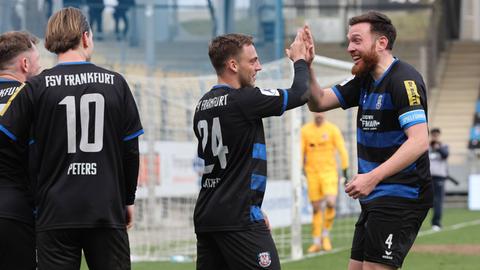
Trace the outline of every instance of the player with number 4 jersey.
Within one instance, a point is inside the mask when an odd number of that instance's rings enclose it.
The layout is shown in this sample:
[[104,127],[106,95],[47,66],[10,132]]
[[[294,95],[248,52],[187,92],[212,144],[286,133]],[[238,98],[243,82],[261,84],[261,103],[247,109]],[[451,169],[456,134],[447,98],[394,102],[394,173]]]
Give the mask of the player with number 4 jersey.
[[58,55],[59,63],[51,69],[47,69],[21,86],[11,98],[0,123],[17,140],[30,139],[35,148],[37,165],[36,206],[36,223],[39,269],[79,269],[82,249],[90,269],[130,269],[130,253],[126,228],[132,224],[133,210],[139,165],[138,138],[143,132],[135,102],[125,79],[119,74],[99,67],[89,62],[93,49],[93,35],[86,19],[79,9],[66,8],[59,11],[50,18],[46,34],[46,48]]
[[209,45],[209,55],[218,77],[218,83],[197,102],[194,118],[193,128],[198,141],[198,155],[205,163],[201,189],[194,212],[195,231],[197,235],[197,269],[280,269],[278,255],[261,206],[266,187],[267,171],[267,157],[262,118],[282,115],[285,111],[305,104],[308,96],[308,67],[305,61],[306,47],[303,41],[303,31],[300,31],[288,52],[294,64],[295,76],[291,89],[259,89],[254,86],[255,76],[261,68],[251,37],[240,34],[232,34],[216,37]]

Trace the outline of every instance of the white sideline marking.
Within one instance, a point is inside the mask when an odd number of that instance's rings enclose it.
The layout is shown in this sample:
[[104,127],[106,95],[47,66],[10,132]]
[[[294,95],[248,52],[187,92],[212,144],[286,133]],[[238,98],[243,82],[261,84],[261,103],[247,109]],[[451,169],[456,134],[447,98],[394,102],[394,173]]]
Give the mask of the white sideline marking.
[[[433,231],[432,229],[424,231],[419,232],[417,238],[428,235],[450,231],[452,231],[467,227],[478,225],[480,225],[480,219],[476,220],[454,224],[447,227],[442,228],[442,230],[438,231]],[[323,252],[308,254],[303,256],[302,258],[298,259],[292,259],[282,260],[282,264],[287,263],[304,260],[304,259],[308,258],[312,258],[325,255],[338,253],[347,250],[348,250],[352,247],[343,247],[345,248],[340,248],[332,249],[332,251],[327,252],[321,251]]]

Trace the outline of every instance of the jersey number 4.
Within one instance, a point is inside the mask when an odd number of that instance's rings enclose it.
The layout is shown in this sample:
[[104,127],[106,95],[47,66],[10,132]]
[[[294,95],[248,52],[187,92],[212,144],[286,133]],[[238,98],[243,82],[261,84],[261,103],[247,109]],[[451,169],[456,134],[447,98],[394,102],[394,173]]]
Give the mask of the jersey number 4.
[[[208,122],[205,120],[200,120],[197,125],[198,131],[202,138],[201,142],[203,151],[205,153],[208,140],[209,137],[211,138],[211,149],[213,157],[218,157],[221,169],[225,169],[227,165],[227,161],[226,154],[228,154],[228,146],[223,145],[223,141],[220,122],[219,118],[215,117],[213,120],[211,131],[212,134],[209,136],[208,132]],[[209,165],[205,164],[205,168],[204,172],[207,174],[213,170],[214,164]]]
[[[104,115],[105,103],[104,97],[100,94],[96,93],[82,95],[80,99],[80,111],[81,135],[79,147],[82,152],[98,152],[102,150],[103,146]],[[76,111],[75,96],[67,96],[59,102],[59,105],[66,105],[67,134],[68,148],[67,153],[76,153],[76,137],[77,133],[76,128]],[[90,103],[93,103],[95,107],[94,126],[94,138],[93,142],[89,142],[89,135],[90,107]]]

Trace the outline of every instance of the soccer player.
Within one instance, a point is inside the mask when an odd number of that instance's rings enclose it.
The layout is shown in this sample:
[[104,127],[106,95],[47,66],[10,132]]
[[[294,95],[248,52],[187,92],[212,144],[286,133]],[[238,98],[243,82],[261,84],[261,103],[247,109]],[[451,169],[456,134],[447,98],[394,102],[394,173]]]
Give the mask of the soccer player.
[[[35,241],[33,207],[33,200],[31,192],[31,184],[28,177],[27,141],[13,142],[15,138],[4,129],[0,134],[0,256],[0,269],[10,270],[21,269],[32,270],[36,268],[35,251]],[[17,88],[27,79],[38,74],[40,69],[39,60],[39,54],[35,44],[38,42],[37,38],[26,32],[19,32],[13,31],[0,35],[0,115],[4,112],[5,107],[9,100],[16,92]]]
[[332,246],[329,233],[332,228],[335,216],[335,207],[338,190],[339,177],[337,171],[336,152],[340,153],[343,177],[347,179],[348,161],[348,156],[343,137],[338,127],[325,119],[325,112],[314,113],[314,121],[303,126],[301,130],[301,145],[304,169],[307,180],[308,188],[308,195],[312,205],[313,210],[312,225],[312,232],[313,244],[309,247],[308,252],[313,253],[322,250],[328,251],[332,250]]
[[[322,89],[311,75],[312,97],[308,105],[312,111],[324,111],[338,107],[347,108],[358,106],[357,131],[358,173],[346,185],[345,192],[354,199],[359,199],[362,209],[359,219],[356,224],[349,265],[349,270],[364,269],[395,269],[400,268],[417,235],[419,229],[432,203],[432,192],[428,158],[427,102],[426,88],[422,77],[413,67],[392,55],[393,46],[396,36],[396,31],[389,18],[382,13],[372,11],[349,19],[349,29],[347,37],[349,41],[348,51],[352,57],[354,64],[352,69],[353,77],[331,88]],[[309,45],[313,42],[309,28],[305,30]],[[311,62],[312,56],[308,54],[307,61]]]
[[36,219],[38,266],[40,270],[79,269],[83,252],[90,269],[130,269],[130,255],[127,228],[132,226],[135,194],[139,166],[138,138],[143,132],[135,102],[125,79],[119,74],[99,67],[89,62],[93,51],[93,35],[85,16],[77,8],[63,8],[49,19],[46,32],[45,47],[58,56],[58,65],[32,78],[11,97],[5,108],[5,114],[0,119],[3,131],[11,135],[12,139],[23,140],[27,138],[31,127],[37,153],[38,167],[36,191]]
[[294,63],[295,75],[293,83],[289,89],[260,89],[254,86],[257,72],[262,69],[251,37],[241,34],[229,34],[215,37],[209,45],[209,56],[217,75],[218,83],[199,100],[195,110],[193,128],[198,141],[198,156],[205,161],[201,188],[194,212],[194,223],[197,236],[197,270],[226,269],[280,269],[278,254],[264,215],[261,210],[262,203],[266,187],[267,171],[266,150],[262,118],[282,115],[285,111],[306,104],[308,97],[308,68],[304,59],[307,51],[303,38],[303,30],[300,30],[287,53]]

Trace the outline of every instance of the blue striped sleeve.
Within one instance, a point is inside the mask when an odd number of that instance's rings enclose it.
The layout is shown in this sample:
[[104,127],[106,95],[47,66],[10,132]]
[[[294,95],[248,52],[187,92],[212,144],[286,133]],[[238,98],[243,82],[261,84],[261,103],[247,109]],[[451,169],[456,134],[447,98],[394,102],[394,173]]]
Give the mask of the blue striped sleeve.
[[426,115],[424,110],[422,109],[419,109],[415,110],[409,111],[400,115],[398,119],[399,119],[400,125],[403,129],[406,129],[414,125],[422,123],[426,123]]
[[287,107],[288,101],[288,91],[284,90],[286,89],[281,89],[283,92],[283,102],[282,109],[280,115],[282,115],[285,111]]
[[142,129],[132,134],[128,135],[122,139],[124,140],[122,141],[128,141],[137,137],[143,134],[144,134],[144,130]]
[[345,109],[347,108],[347,105],[342,95],[336,86],[333,86],[332,89],[335,94],[336,95],[339,102],[342,108]]

